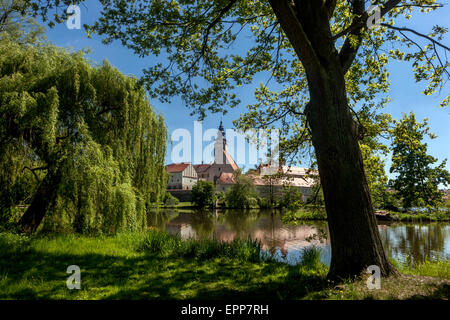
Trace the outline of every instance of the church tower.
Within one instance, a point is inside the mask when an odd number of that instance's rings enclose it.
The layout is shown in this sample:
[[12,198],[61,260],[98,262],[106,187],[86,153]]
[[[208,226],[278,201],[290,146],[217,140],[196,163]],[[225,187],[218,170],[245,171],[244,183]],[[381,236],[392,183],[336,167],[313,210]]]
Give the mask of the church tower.
[[217,164],[227,164],[227,159],[226,155],[227,147],[225,135],[225,131],[223,127],[222,121],[221,121],[219,126],[217,135],[214,146],[214,163]]
[[227,144],[225,135],[225,131],[223,127],[222,121],[221,120],[218,130],[216,139],[214,145],[214,160],[213,164],[209,167],[208,172],[208,181],[213,181],[215,185],[222,179],[229,180],[233,177],[233,173],[239,169],[235,162],[231,156],[228,152],[227,148]]

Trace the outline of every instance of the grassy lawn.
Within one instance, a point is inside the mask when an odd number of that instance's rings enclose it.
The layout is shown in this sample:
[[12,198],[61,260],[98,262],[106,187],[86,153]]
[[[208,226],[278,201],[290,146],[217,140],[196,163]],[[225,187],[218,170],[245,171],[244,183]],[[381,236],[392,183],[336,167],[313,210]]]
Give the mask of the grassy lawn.
[[[213,241],[183,241],[162,232],[151,231],[144,234],[121,234],[109,237],[93,237],[66,235],[47,237],[27,237],[6,233],[0,234],[0,299],[210,299],[235,299],[246,298],[283,299],[400,299],[418,298],[448,299],[450,295],[450,265],[449,261],[431,262],[412,268],[408,266],[398,266],[405,275],[397,278],[382,279],[380,291],[366,289],[364,276],[355,282],[331,283],[326,280],[327,267],[320,263],[318,252],[314,250],[306,251],[304,260],[294,267],[254,253],[260,248],[257,243],[250,241],[236,241],[230,244],[219,244]],[[68,275],[65,271],[69,265],[78,265],[81,269],[81,290],[70,290],[65,286]]]
[[283,216],[282,219],[284,223],[289,223],[294,224],[297,222],[307,220],[326,220],[327,218],[326,212],[324,208],[301,208],[296,210],[290,211]]
[[439,221],[441,222],[450,221],[450,212],[436,211],[432,211],[434,212],[407,212],[403,213],[391,212],[391,215],[394,221],[412,221],[410,222],[419,221]]
[[168,205],[162,204],[158,205],[158,208],[196,208],[196,206],[191,202],[179,202],[178,204],[174,205]]
[[[390,211],[392,221],[415,222],[433,221],[436,222],[445,222],[450,221],[450,212],[439,211],[425,212],[408,212],[402,213]],[[283,216],[283,221],[286,223],[295,223],[296,221],[311,220],[326,220],[326,213],[324,208],[310,208],[306,207],[289,212]]]

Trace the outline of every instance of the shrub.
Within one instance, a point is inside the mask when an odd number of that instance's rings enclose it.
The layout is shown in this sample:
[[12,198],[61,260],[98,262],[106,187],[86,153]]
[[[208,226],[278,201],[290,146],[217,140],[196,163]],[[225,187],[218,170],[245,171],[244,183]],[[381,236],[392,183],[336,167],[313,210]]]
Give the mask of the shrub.
[[219,207],[223,207],[226,206],[226,196],[224,191],[222,191],[216,194],[217,200],[218,203],[217,203]]
[[280,202],[280,206],[285,208],[292,209],[297,209],[303,206],[304,204],[302,200],[302,195],[298,189],[290,187],[287,187],[284,196]]
[[165,195],[164,200],[164,205],[169,206],[175,206],[179,204],[179,199],[174,196],[169,192],[168,191]]
[[235,184],[227,191],[226,196],[226,202],[228,207],[233,208],[250,208],[253,206],[257,205],[256,194],[254,188],[253,181],[249,178],[243,175],[238,171],[235,176]]
[[259,198],[253,197],[249,197],[248,200],[248,208],[259,208],[258,199]]
[[191,196],[192,202],[197,206],[202,208],[209,207],[213,206],[216,199],[215,192],[215,188],[213,182],[199,180],[192,189]]
[[258,198],[258,204],[260,208],[264,209],[273,208],[274,206],[274,204],[270,202],[270,199],[263,197],[262,198]]

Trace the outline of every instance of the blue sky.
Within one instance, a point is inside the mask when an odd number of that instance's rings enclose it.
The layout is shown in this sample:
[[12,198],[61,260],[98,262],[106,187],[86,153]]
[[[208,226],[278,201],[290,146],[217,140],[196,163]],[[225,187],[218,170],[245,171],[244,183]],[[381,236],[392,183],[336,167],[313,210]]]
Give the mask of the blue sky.
[[[392,62],[389,67],[391,84],[390,95],[392,101],[383,111],[391,114],[394,118],[399,119],[403,113],[414,111],[418,120],[429,117],[429,124],[438,138],[433,140],[427,140],[429,153],[439,159],[439,163],[446,158],[450,158],[450,108],[439,108],[438,104],[449,91],[449,83],[439,95],[425,96],[420,93],[425,87],[425,83],[416,83],[409,63]],[[64,23],[47,30],[47,38],[56,45],[78,50],[88,48],[92,51],[88,56],[93,62],[100,63],[105,59],[125,74],[140,77],[143,69],[161,60],[152,56],[140,58],[118,42],[107,45],[101,44],[101,37],[95,36],[91,39],[87,38],[84,30],[69,30]],[[164,116],[170,135],[176,128],[184,128],[192,132],[195,118],[189,115],[191,110],[185,106],[181,99],[176,98],[169,104],[164,104],[157,100],[151,100],[153,107]],[[427,14],[419,13],[410,20],[398,21],[396,25],[411,27],[422,33],[428,33],[435,24],[449,28],[450,3],[436,12]],[[223,117],[218,114],[208,115],[203,122],[203,129],[216,128],[222,119],[225,128],[233,128],[232,120],[238,118],[241,113],[246,111],[245,106],[254,101],[252,88],[260,83],[258,79],[249,87],[240,90],[241,105],[231,111]],[[97,1],[89,0],[87,4],[81,7],[81,24],[92,24],[96,19],[100,12]],[[169,145],[166,160],[166,162],[170,162],[171,148]],[[450,37],[448,34],[443,41],[448,47]],[[388,172],[389,159],[385,165]],[[447,163],[447,169],[450,170],[450,163]],[[212,159],[205,159],[206,163]],[[204,146],[209,143],[205,142]]]

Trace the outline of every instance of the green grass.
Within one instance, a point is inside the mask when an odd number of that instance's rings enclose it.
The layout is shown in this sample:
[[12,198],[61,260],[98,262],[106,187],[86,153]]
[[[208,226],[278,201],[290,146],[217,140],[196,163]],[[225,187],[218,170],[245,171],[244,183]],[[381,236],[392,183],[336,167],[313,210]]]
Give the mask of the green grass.
[[158,208],[196,208],[196,205],[194,203],[190,202],[179,202],[178,204],[174,205],[166,205],[161,203],[156,206]]
[[399,213],[395,212],[391,212],[391,217],[396,221],[413,221],[411,222],[418,221],[416,222],[423,221],[438,221],[442,222],[446,221],[450,221],[450,212],[437,211],[434,211],[430,212],[421,212],[417,213],[413,212]]
[[440,277],[438,278],[450,279],[450,261],[432,261],[428,259],[420,264],[414,265],[408,262],[404,263],[401,263],[397,261],[392,261],[399,271],[404,274],[423,276]]
[[[428,221],[441,222],[450,221],[450,212],[436,211],[430,212],[423,212],[419,213],[411,212],[400,213],[396,212],[390,212],[393,221],[415,222]],[[288,223],[295,223],[296,221],[309,220],[326,220],[327,218],[325,209],[321,208],[310,208],[306,207],[297,210],[288,212],[287,214],[283,216],[283,222]]]
[[[213,240],[183,241],[164,232],[150,231],[145,233],[123,234],[95,237],[68,235],[26,237],[9,233],[0,233],[0,299],[238,299],[242,298],[285,299],[363,299],[372,297],[375,293],[364,291],[364,279],[337,285],[326,280],[328,268],[320,262],[320,251],[314,247],[303,250],[303,261],[294,266],[274,261],[270,256],[259,255],[259,243],[249,240],[239,240],[224,245]],[[449,261],[435,262],[414,266],[400,266],[407,275],[399,285],[396,279],[383,281],[382,286],[391,287],[401,299],[422,296],[436,298],[449,297],[447,290],[449,283]],[[70,290],[65,286],[68,275],[66,271],[69,265],[78,265],[81,269],[81,290]],[[390,293],[380,293],[376,298],[388,298]],[[422,280],[426,282],[422,287],[415,283]]]
[[217,258],[234,259],[243,262],[255,262],[270,261],[272,256],[261,254],[261,246],[259,242],[251,239],[243,240],[239,239],[235,239],[231,242],[219,242],[215,240],[208,239],[198,240],[191,239],[187,240],[183,240],[180,238],[162,231],[154,231],[146,234],[138,250],[151,254],[158,254],[165,257],[196,258],[202,260]]
[[324,209],[311,209],[304,208],[293,211],[291,211],[286,214],[282,217],[282,221],[285,223],[294,223],[298,221],[307,220],[326,220],[327,218],[326,213]]

